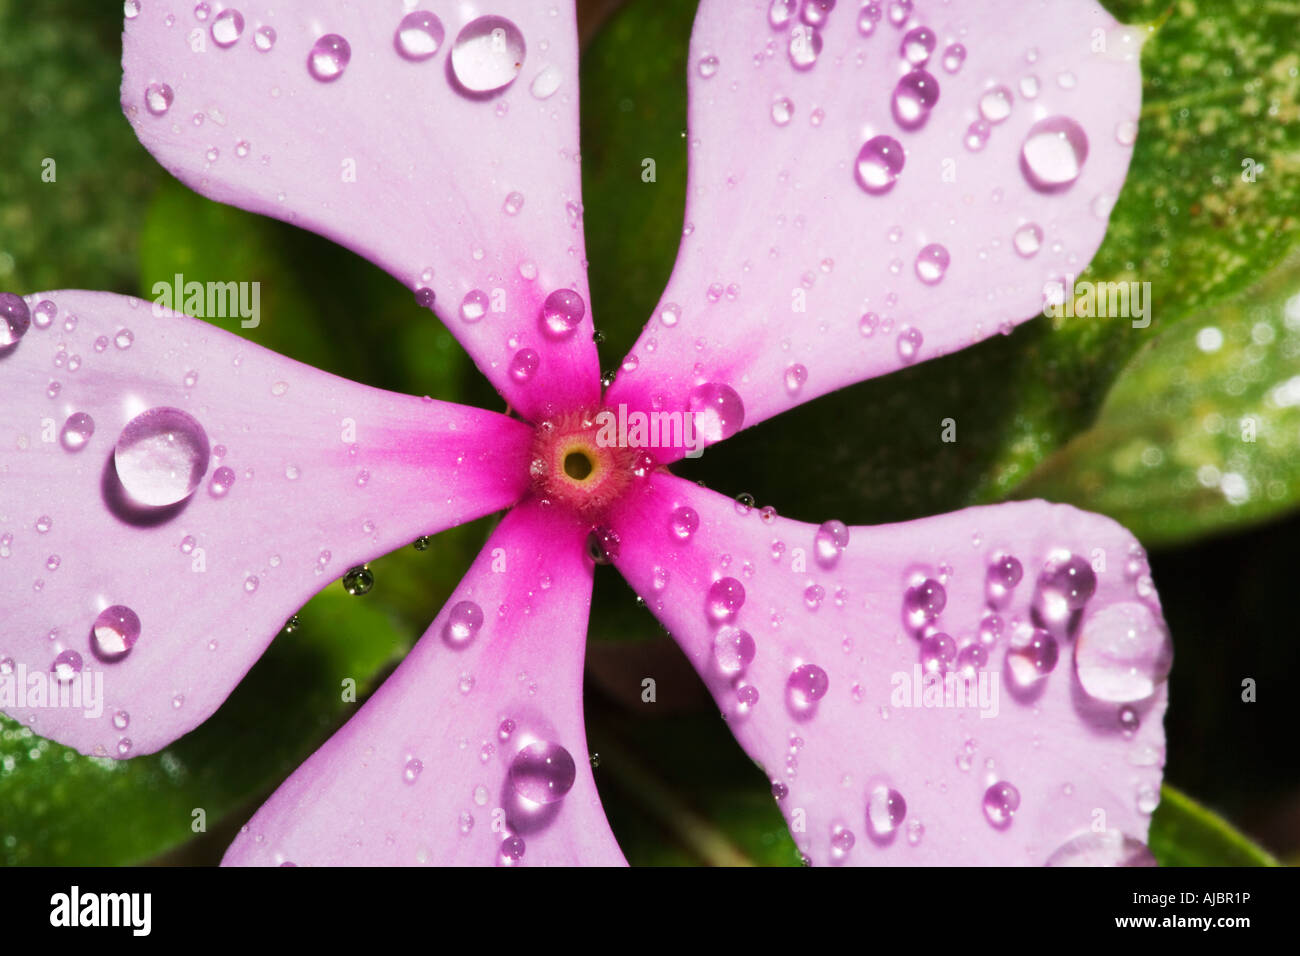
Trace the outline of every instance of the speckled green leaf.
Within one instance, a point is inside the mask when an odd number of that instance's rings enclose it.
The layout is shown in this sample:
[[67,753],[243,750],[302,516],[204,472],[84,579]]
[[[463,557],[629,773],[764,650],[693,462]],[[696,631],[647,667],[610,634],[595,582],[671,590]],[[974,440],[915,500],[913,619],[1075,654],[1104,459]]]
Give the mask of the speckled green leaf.
[[1236,299],[1193,316],[1153,338],[1119,377],[1096,423],[1046,460],[1014,493],[1019,497],[1045,497],[1115,516],[1148,544],[1162,544],[1266,519],[1300,504],[1300,252],[1295,252],[1273,274]]
[[1167,785],[1162,788],[1161,801],[1153,816],[1148,844],[1161,866],[1278,866],[1278,861],[1216,814],[1176,789]]

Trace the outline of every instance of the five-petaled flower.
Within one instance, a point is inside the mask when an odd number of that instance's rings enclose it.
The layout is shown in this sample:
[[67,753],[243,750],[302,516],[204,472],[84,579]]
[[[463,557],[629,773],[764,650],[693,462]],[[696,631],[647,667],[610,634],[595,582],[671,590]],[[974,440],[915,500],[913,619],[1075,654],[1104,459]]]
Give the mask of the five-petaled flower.
[[1039,313],[1053,283],[1085,266],[1106,230],[1096,197],[1117,195],[1128,165],[1141,88],[1135,59],[1094,53],[1089,39],[1121,28],[1091,0],[975,5],[702,0],[690,44],[689,200],[679,258],[662,299],[616,379],[603,388],[589,313],[578,167],[577,40],[572,4],[507,0],[422,12],[400,3],[127,0],[122,104],[142,143],[175,175],[201,194],[328,235],[387,269],[440,315],[516,414],[507,415],[373,390],[289,361],[197,320],[114,294],[67,291],[0,300],[0,536],[3,663],[69,683],[102,671],[108,708],[96,720],[70,709],[5,705],[37,732],[92,754],[126,758],[158,750],[211,715],[293,611],[340,573],[430,532],[507,510],[434,624],[389,679],[258,811],[225,856],[236,864],[620,864],[588,763],[582,712],[583,649],[595,563],[612,562],[682,646],[745,750],[765,768],[800,851],[815,864],[1139,862],[1143,843],[1160,784],[1169,640],[1140,547],[1111,520],[1036,500],[878,527],[801,524],[709,491],[670,473],[688,447],[600,441],[603,413],[688,415],[708,445],[818,395],[975,342]]

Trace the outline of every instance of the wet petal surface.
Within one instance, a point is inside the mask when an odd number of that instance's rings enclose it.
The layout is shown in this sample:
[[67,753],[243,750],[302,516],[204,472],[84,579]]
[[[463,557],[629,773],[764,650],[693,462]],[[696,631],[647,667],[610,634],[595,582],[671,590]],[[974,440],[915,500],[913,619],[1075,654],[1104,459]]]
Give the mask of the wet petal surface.
[[203,721],[222,701],[292,614],[315,593],[356,566],[424,535],[506,507],[521,496],[530,430],[499,414],[370,389],[299,364],[197,320],[106,292],[57,292],[27,297],[34,322],[24,338],[0,356],[0,614],[0,668],[94,695],[85,706],[7,705],[2,709],[40,733],[85,752],[121,758],[155,751]]
[[621,865],[624,861],[605,820],[590,767],[582,715],[583,658],[593,572],[584,552],[585,532],[571,520],[527,502],[512,510],[492,535],[473,567],[419,643],[360,712],[285,782],[241,832],[224,859],[226,865]]
[[[421,303],[435,309],[508,402],[531,418],[545,414],[547,401],[577,406],[598,398],[599,375],[588,310],[578,155],[577,40],[572,5],[503,0],[482,17],[471,8],[407,13],[342,2],[238,3],[241,31],[227,17],[197,19],[192,2],[154,0],[125,24],[122,105],[142,142],[178,179],[205,196],[300,225],[351,248],[395,275]],[[558,332],[544,305],[556,290],[568,290],[584,308],[569,306]],[[537,356],[529,375],[510,374],[516,355],[527,348]]]
[[[1160,791],[1169,642],[1144,557],[1129,534],[1109,519],[1037,500],[971,509],[940,517],[878,527],[814,526],[763,513],[659,472],[645,494],[628,502],[612,524],[623,543],[615,564],[677,640],[706,683],[741,745],[765,769],[800,850],[816,865],[1041,865],[1081,834],[1103,831],[1143,842]],[[682,508],[694,512],[691,535],[678,534]]]
[[836,388],[962,348],[1039,314],[1063,278],[1081,273],[1102,240],[1111,206],[1124,181],[1134,140],[1128,133],[1141,105],[1136,38],[1093,2],[993,2],[975,7],[934,3],[840,5],[816,18],[769,19],[769,2],[705,0],[694,23],[690,59],[690,174],[683,240],[669,285],[608,398],[644,410],[689,408],[693,390],[710,383],[730,386],[740,398],[742,428]]

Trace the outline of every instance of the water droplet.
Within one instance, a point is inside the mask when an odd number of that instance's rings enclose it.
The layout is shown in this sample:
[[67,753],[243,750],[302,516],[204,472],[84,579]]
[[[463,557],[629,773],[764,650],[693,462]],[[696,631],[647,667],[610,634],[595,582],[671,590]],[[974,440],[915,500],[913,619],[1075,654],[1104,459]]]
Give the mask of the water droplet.
[[525,854],[525,841],[517,835],[511,835],[504,838],[501,843],[498,851],[499,863],[505,866],[513,866],[520,862]]
[[1127,705],[1120,708],[1117,713],[1117,721],[1123,733],[1127,736],[1131,736],[1136,732],[1140,725],[1140,718],[1136,710],[1132,707]]
[[898,791],[881,785],[873,789],[868,799],[866,811],[866,820],[869,831],[876,840],[883,841],[891,839],[906,817],[907,806],[904,798]]
[[711,584],[707,592],[706,614],[713,623],[723,623],[734,621],[745,601],[745,588],[737,579],[730,577],[723,577]]
[[59,683],[66,683],[70,681],[82,670],[83,664],[82,656],[76,651],[69,649],[61,652],[55,658],[50,669]]
[[326,34],[319,38],[310,51],[307,63],[309,73],[315,79],[321,82],[332,82],[338,80],[343,74],[350,60],[351,52],[350,45],[346,39],[337,34]]
[[429,59],[435,55],[442,46],[445,36],[445,29],[440,19],[431,12],[417,10],[409,13],[400,21],[394,36],[394,46],[399,55],[408,61],[417,62]]
[[800,391],[807,380],[808,374],[806,367],[801,364],[796,363],[789,366],[786,370],[784,377],[785,386],[788,393],[792,395],[796,394]]
[[374,575],[369,569],[363,566],[357,566],[348,570],[342,578],[342,586],[348,594],[355,596],[367,594],[374,586]]
[[134,19],[139,15],[141,9],[140,0],[124,0],[124,15],[127,20]]
[[906,22],[913,10],[913,0],[894,0],[890,3],[889,10],[889,20],[891,24],[897,28],[901,28]]
[[713,77],[717,72],[719,65],[719,61],[717,57],[712,55],[706,55],[699,60],[697,64],[697,69],[700,76],[706,79]]
[[255,31],[254,38],[254,45],[262,53],[268,52],[274,47],[277,36],[276,31],[271,26],[262,26]]
[[983,119],[992,124],[998,124],[1004,121],[1009,117],[1012,110],[1013,98],[1011,91],[1005,86],[999,85],[984,91],[979,101],[979,111]]
[[210,454],[208,438],[202,427],[192,416],[176,408],[157,407],[140,414],[124,428],[116,444],[114,458],[117,475],[124,489],[134,502],[150,507],[164,507],[178,503],[193,494],[208,467]]
[[102,657],[112,659],[120,658],[130,651],[141,634],[141,622],[137,614],[129,607],[122,605],[114,605],[103,610],[94,621],[92,628],[92,637],[96,653]]
[[922,69],[916,69],[904,75],[898,82],[893,93],[892,102],[892,112],[897,123],[903,128],[910,131],[918,130],[926,123],[933,107],[939,99],[940,89],[938,82],[931,74]]
[[782,29],[788,25],[796,15],[798,7],[798,0],[771,0],[768,15],[768,21],[773,29]]
[[134,336],[131,330],[123,328],[117,331],[114,337],[114,345],[120,350],[125,350],[130,348],[134,340]]
[[842,553],[849,543],[849,529],[842,521],[830,520],[819,526],[814,538],[814,554],[819,566],[828,569],[834,568],[838,563]]
[[921,642],[920,651],[920,662],[924,671],[943,674],[957,657],[957,649],[955,641],[947,633],[938,632],[924,636]]
[[918,354],[923,343],[923,335],[917,328],[906,326],[899,331],[896,346],[898,355],[903,362],[909,364],[917,360]]
[[1097,581],[1095,573],[1089,563],[1082,556],[1071,554],[1056,555],[1048,561],[1038,578],[1034,609],[1049,624],[1059,627],[1067,626],[1073,613],[1082,610],[1095,591]]
[[787,681],[787,692],[796,708],[801,710],[810,708],[825,696],[829,687],[829,679],[825,670],[814,664],[803,664],[794,669]]
[[209,482],[208,490],[210,495],[215,498],[222,498],[227,494],[235,482],[236,474],[234,470],[228,466],[222,466],[214,470],[212,477]]
[[906,591],[903,600],[903,611],[904,619],[908,626],[917,630],[934,621],[946,606],[946,591],[942,584],[933,579],[927,579]]
[[681,315],[681,308],[678,304],[669,302],[663,305],[659,314],[660,320],[663,325],[670,328],[676,325],[680,319]]
[[989,786],[984,795],[982,805],[985,816],[991,825],[1000,829],[1009,826],[1020,804],[1020,795],[1018,789],[1008,782],[1001,781]]
[[873,34],[883,15],[882,10],[877,2],[869,2],[859,10],[857,25],[860,35],[869,36]]
[[910,64],[915,67],[923,66],[929,59],[935,48],[936,40],[934,32],[927,27],[916,27],[906,33],[900,45],[900,55]]
[[820,33],[816,27],[804,24],[798,24],[791,30],[788,47],[789,60],[796,70],[805,71],[811,69],[815,64],[822,50],[824,41]]
[[1057,115],[1039,121],[1031,127],[1022,146],[1020,164],[1022,172],[1031,186],[1040,192],[1051,193],[1068,189],[1078,178],[1088,154],[1088,140],[1080,125],[1068,117]]
[[963,64],[967,54],[965,47],[959,43],[952,43],[945,50],[942,59],[943,68],[947,72],[951,74],[958,72]]
[[576,766],[570,753],[563,747],[553,742],[537,741],[521,749],[511,761],[508,775],[511,786],[518,795],[536,804],[551,804],[560,800],[571,790],[576,778]]
[[241,38],[245,25],[244,17],[239,11],[232,8],[226,8],[213,19],[210,29],[210,34],[215,44],[222,48],[230,48]]
[[535,76],[530,86],[530,92],[536,99],[544,100],[555,94],[561,84],[563,75],[557,66],[548,65]]
[[689,541],[699,526],[699,516],[695,509],[688,506],[680,506],[673,511],[670,517],[669,525],[671,532],[678,540]]
[[1085,619],[1074,649],[1075,668],[1084,690],[1092,697],[1109,702],[1128,703],[1150,697],[1167,678],[1172,664],[1172,645],[1167,630],[1147,604],[1140,602],[1120,602],[1095,611]]
[[484,621],[484,617],[481,607],[473,601],[463,600],[454,605],[450,610],[442,630],[442,635],[445,642],[454,647],[463,647],[469,644],[477,635]]
[[174,101],[174,92],[168,84],[162,83],[153,83],[146,87],[144,98],[147,111],[156,117],[166,114]]
[[708,382],[691,389],[688,400],[688,409],[692,415],[694,429],[697,436],[710,444],[724,440],[740,430],[744,421],[744,404],[738,393],[727,384],[716,382]]
[[715,635],[713,645],[715,659],[720,670],[728,676],[742,674],[753,660],[756,652],[755,642],[749,633],[741,629],[729,626],[722,626]]
[[544,302],[539,318],[539,325],[543,333],[553,340],[562,340],[572,335],[582,321],[586,313],[585,302],[581,295],[570,289],[557,289],[548,295]]
[[526,54],[524,37],[516,25],[506,18],[497,16],[482,16],[472,21],[462,28],[454,43],[451,54],[451,66],[456,79],[467,92],[478,94],[496,92],[511,84],[521,71]]
[[932,243],[927,245],[918,253],[914,266],[916,275],[927,285],[935,285],[943,279],[950,262],[950,257],[946,248],[942,244]]
[[771,108],[771,117],[774,124],[782,127],[788,125],[793,116],[794,108],[793,102],[788,97],[777,97],[773,102]]
[[986,570],[986,595],[991,604],[998,605],[1004,602],[1023,576],[1023,567],[1020,561],[1010,554],[1000,553],[993,557]]
[[1153,867],[1158,865],[1155,857],[1145,844],[1114,829],[1101,832],[1089,832],[1068,841],[1051,853],[1044,865],[1048,867]]
[[859,185],[870,194],[879,195],[886,193],[892,189],[905,163],[904,149],[897,140],[889,136],[879,135],[868,140],[860,149],[855,166],[855,177]]
[[410,784],[414,784],[418,779],[423,769],[423,764],[419,759],[413,758],[409,758],[404,767],[402,775],[405,783]]
[[540,364],[540,355],[536,350],[529,348],[524,348],[515,353],[511,360],[509,367],[510,377],[516,382],[522,384],[527,383],[533,376]]
[[1023,624],[1012,640],[1012,646],[1007,652],[1006,667],[1014,684],[1020,688],[1029,688],[1053,671],[1059,658],[1058,642],[1048,631]]
[[1017,228],[1013,236],[1013,243],[1016,253],[1025,258],[1032,258],[1040,250],[1044,235],[1043,230],[1036,223],[1026,223]]
[[113,727],[118,730],[124,730],[128,729],[130,721],[130,717],[127,711],[122,710],[115,713],[112,719]]

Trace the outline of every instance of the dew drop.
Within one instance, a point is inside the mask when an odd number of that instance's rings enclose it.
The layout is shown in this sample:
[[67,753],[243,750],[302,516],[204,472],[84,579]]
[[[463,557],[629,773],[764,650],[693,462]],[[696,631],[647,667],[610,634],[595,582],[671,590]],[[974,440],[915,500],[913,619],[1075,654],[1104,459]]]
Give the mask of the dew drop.
[[983,797],[982,806],[986,819],[996,828],[1002,829],[1009,826],[1020,804],[1020,795],[1018,789],[1008,782],[1001,781],[989,786]]
[[798,0],[771,0],[768,13],[768,20],[771,27],[778,30],[782,29],[789,25],[796,15],[798,7]]
[[711,584],[707,592],[706,609],[707,618],[715,623],[725,623],[734,621],[745,601],[745,590],[743,585],[734,577],[723,577]]
[[423,769],[423,763],[418,759],[414,758],[410,758],[406,763],[403,769],[402,776],[405,783],[410,784],[416,783]]
[[511,786],[518,795],[536,804],[550,804],[559,801],[571,790],[576,778],[576,766],[570,753],[560,745],[546,741],[537,741],[521,749],[511,761],[508,776]]
[[870,139],[861,147],[855,165],[855,178],[863,190],[874,195],[881,195],[892,189],[905,163],[904,147],[895,139],[885,135],[879,135]]
[[208,438],[200,424],[186,412],[171,407],[157,407],[142,413],[126,425],[115,446],[114,459],[117,475],[124,489],[134,502],[150,507],[165,507],[183,501],[193,493],[208,468],[210,449]]
[[900,46],[900,56],[914,67],[923,66],[929,59],[935,48],[936,40],[934,32],[927,27],[917,27],[908,31],[904,36]]
[[695,509],[688,506],[680,506],[673,511],[670,517],[669,528],[674,537],[681,541],[689,541],[699,526],[699,516]]
[[825,696],[829,687],[829,678],[824,669],[814,664],[803,664],[794,669],[787,680],[787,693],[792,704],[799,710],[808,710]]
[[319,38],[310,51],[307,63],[309,74],[319,82],[332,82],[338,80],[343,74],[350,61],[351,49],[347,40],[338,34],[326,34]]
[[492,93],[505,88],[515,80],[522,68],[526,55],[524,36],[513,22],[501,16],[482,16],[472,21],[462,28],[453,45],[451,56],[452,69],[457,81],[464,90],[476,94]]
[[923,342],[923,335],[917,328],[907,326],[899,331],[896,344],[897,352],[902,361],[909,364],[916,361]]
[[967,52],[964,46],[959,43],[953,43],[948,46],[943,53],[942,64],[946,72],[953,74],[959,71],[965,60]]
[[347,570],[342,579],[342,586],[347,593],[354,596],[367,594],[374,586],[374,575],[369,569],[363,566],[357,566]]
[[1167,678],[1172,664],[1172,647],[1167,629],[1146,604],[1139,602],[1120,602],[1095,611],[1086,618],[1075,645],[1074,654],[1076,672],[1085,691],[1093,698],[1116,703],[1129,703],[1150,697]]
[[1008,651],[1006,657],[1006,668],[1014,684],[1021,689],[1032,687],[1055,669],[1059,656],[1058,641],[1046,630],[1025,625],[1013,638],[1013,645]]
[[713,644],[714,657],[720,671],[729,676],[742,674],[753,660],[756,652],[755,642],[749,633],[741,629],[729,626],[722,626],[715,634]]
[[1020,158],[1021,171],[1031,186],[1040,192],[1051,193],[1067,190],[1078,178],[1088,154],[1088,140],[1083,130],[1077,122],[1068,117],[1057,115],[1039,121],[1031,127],[1022,146]]
[[524,348],[515,353],[509,364],[509,374],[514,381],[520,384],[526,383],[532,379],[540,364],[540,355],[536,350],[529,348]]
[[789,366],[786,370],[784,376],[784,381],[787,392],[792,395],[796,394],[800,391],[807,380],[808,374],[806,367],[801,364],[796,363]]
[[442,635],[445,642],[454,647],[465,647],[475,638],[482,626],[484,617],[481,607],[473,601],[465,600],[457,603],[450,610],[442,630]]
[[691,389],[688,400],[688,409],[692,415],[693,426],[697,436],[710,444],[724,440],[740,430],[744,421],[744,404],[738,393],[726,383],[708,382]]
[[815,65],[823,47],[823,38],[816,27],[799,23],[791,31],[788,46],[788,56],[791,64],[797,71],[809,71]]
[[174,101],[174,94],[172,88],[166,83],[153,83],[146,87],[144,98],[147,111],[154,116],[161,116],[167,113]]
[[884,786],[879,786],[873,789],[868,799],[866,811],[866,820],[869,831],[874,838],[881,841],[891,839],[906,818],[906,801],[898,791]]
[[76,675],[82,671],[83,663],[82,656],[76,651],[69,649],[63,651],[56,656],[50,669],[59,683],[69,683]]
[[937,80],[929,73],[922,69],[916,69],[904,75],[898,82],[893,93],[892,102],[893,115],[897,123],[903,128],[910,131],[918,130],[925,125],[932,109],[939,99],[940,89]]
[[1153,867],[1158,865],[1155,857],[1145,844],[1113,828],[1100,832],[1089,832],[1068,841],[1051,853],[1044,865],[1048,867]]
[[1000,124],[1010,116],[1012,110],[1013,98],[1011,91],[1004,85],[999,85],[985,91],[979,101],[979,112],[983,119],[992,124]]
[[215,498],[223,498],[229,491],[235,482],[237,473],[229,466],[221,466],[214,470],[212,477],[209,482],[208,489],[209,494]]
[[210,29],[210,34],[215,44],[223,49],[232,47],[239,40],[243,33],[245,25],[244,17],[237,9],[227,8],[217,15],[213,20]]
[[536,75],[530,85],[530,92],[536,99],[545,100],[552,96],[560,87],[563,75],[559,68],[553,65],[548,65]]
[[914,264],[915,273],[922,282],[928,285],[935,285],[943,279],[950,262],[950,256],[945,246],[935,243],[931,243],[922,248],[918,254]]
[[1013,245],[1017,254],[1024,258],[1032,258],[1040,250],[1044,235],[1043,230],[1036,223],[1026,223],[1017,228],[1013,236]]
[[408,61],[417,62],[426,60],[434,56],[442,46],[445,36],[445,29],[440,19],[431,12],[417,10],[407,14],[400,22],[394,35],[394,46],[399,55]]
[[794,109],[794,104],[788,97],[777,97],[773,102],[771,108],[771,117],[774,124],[780,127],[788,125],[793,117]]
[[271,26],[262,26],[255,31],[254,38],[254,45],[262,53],[268,52],[274,47],[277,36],[276,31]]
[[586,305],[581,295],[570,289],[557,289],[548,295],[543,304],[539,319],[539,325],[543,333],[553,340],[562,340],[572,335],[582,321],[586,313]]
[[822,567],[829,570],[837,565],[844,550],[849,542],[849,529],[842,521],[830,520],[820,525],[814,537],[814,553],[817,563]]
[[486,313],[488,305],[488,296],[481,290],[473,289],[464,296],[459,309],[461,319],[467,323],[479,322]]
[[944,586],[934,579],[927,579],[906,591],[903,600],[903,611],[904,619],[908,626],[917,630],[934,621],[946,606],[947,595]]
[[137,614],[129,607],[122,605],[115,605],[102,610],[92,625],[92,639],[95,652],[103,658],[118,659],[127,654],[135,644],[141,633],[141,622]]

